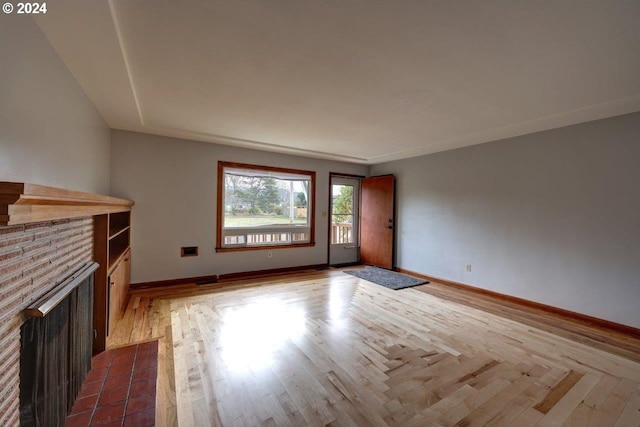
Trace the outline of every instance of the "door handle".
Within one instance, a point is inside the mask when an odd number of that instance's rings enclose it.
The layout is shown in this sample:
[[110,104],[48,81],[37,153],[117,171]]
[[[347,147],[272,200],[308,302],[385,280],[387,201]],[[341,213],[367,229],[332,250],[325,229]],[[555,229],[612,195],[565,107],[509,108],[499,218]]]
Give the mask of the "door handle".
[[389,225],[385,228],[392,229],[393,229],[393,226],[391,225]]

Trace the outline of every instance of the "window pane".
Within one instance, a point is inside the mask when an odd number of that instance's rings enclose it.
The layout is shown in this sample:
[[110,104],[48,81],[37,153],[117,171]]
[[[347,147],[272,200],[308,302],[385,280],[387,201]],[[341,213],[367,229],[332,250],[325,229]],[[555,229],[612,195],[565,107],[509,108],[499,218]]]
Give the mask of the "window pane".
[[300,225],[307,226],[309,222],[308,209],[308,193],[310,186],[310,181],[301,179],[291,180],[268,177],[250,176],[242,175],[235,170],[234,173],[225,173],[225,207],[224,228],[243,227],[241,228],[283,225]]
[[332,223],[331,244],[354,243],[353,222],[353,199],[354,187],[349,185],[332,185]]

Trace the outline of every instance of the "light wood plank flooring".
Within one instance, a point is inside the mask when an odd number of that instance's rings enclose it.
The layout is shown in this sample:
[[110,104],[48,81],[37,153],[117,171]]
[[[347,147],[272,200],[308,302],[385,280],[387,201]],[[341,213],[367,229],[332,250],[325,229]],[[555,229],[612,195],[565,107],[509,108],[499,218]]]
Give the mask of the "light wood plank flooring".
[[527,307],[502,299],[445,285],[437,282],[433,282],[427,285],[414,288],[441,298],[457,302],[526,324],[581,343],[640,362],[640,339],[614,330],[596,327],[590,322],[558,315],[535,307]]
[[235,283],[221,288],[178,287],[169,295],[166,290],[133,293],[125,315],[118,323],[108,345],[114,346],[160,338],[159,395],[157,421],[159,426],[439,426],[512,425],[525,426],[640,426],[640,363],[493,314],[413,289],[392,291],[333,269]]

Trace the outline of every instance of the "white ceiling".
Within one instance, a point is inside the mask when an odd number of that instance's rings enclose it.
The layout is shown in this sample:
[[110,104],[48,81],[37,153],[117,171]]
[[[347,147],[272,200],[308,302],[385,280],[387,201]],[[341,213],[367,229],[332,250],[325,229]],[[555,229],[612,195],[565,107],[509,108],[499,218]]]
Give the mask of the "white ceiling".
[[640,0],[539,0],[535,1],[505,0],[466,1],[460,0],[347,0],[133,1],[50,1],[47,14],[37,17],[38,24],[111,128],[368,164],[425,154],[640,110]]

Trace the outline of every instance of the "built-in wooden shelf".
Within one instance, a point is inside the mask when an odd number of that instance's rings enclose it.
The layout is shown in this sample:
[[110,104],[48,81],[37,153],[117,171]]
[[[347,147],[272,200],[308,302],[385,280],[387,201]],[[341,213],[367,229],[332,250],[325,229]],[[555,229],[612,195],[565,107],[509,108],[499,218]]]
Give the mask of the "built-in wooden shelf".
[[108,220],[108,243],[108,273],[117,265],[123,255],[130,247],[130,226],[131,220],[129,211],[110,214]]
[[133,201],[108,196],[25,183],[0,182],[0,225],[18,225],[36,222],[70,218],[74,218],[129,211],[133,205]]
[[115,213],[110,216],[109,227],[109,238],[112,239],[121,233],[127,230],[130,226],[130,211]]
[[131,232],[131,211],[134,201],[95,194],[26,183],[0,182],[0,226],[22,225],[30,223],[93,216],[93,260],[99,265],[94,275],[93,323],[94,329],[93,354],[105,351],[109,328],[119,316],[126,301],[130,280],[131,256],[130,246]]
[[131,210],[108,213],[94,216],[94,259],[100,264],[100,268],[96,271],[94,286],[94,313],[101,313],[94,317],[95,336],[93,346],[94,354],[106,350],[106,340],[113,328],[114,324],[121,315],[126,305],[130,281],[131,255],[130,245],[131,235]]
[[117,235],[117,237],[109,240],[108,268],[109,273],[118,262],[124,253],[129,249],[130,245],[130,237],[128,231],[121,233]]

